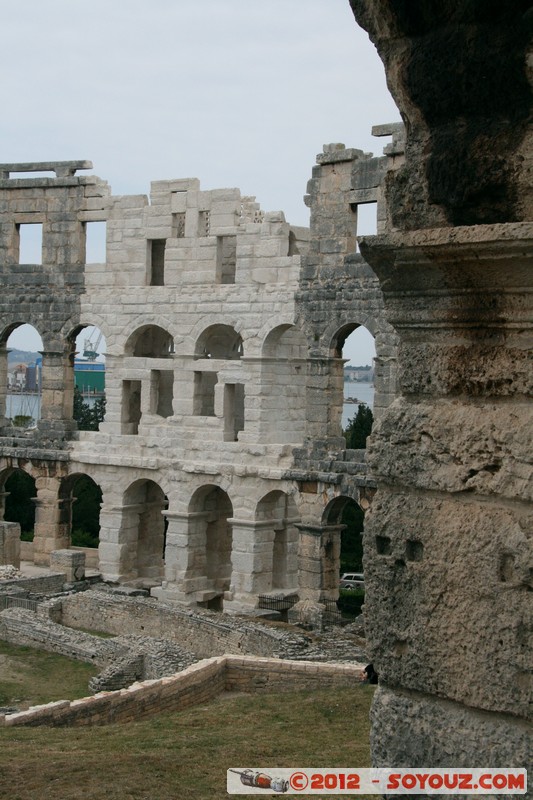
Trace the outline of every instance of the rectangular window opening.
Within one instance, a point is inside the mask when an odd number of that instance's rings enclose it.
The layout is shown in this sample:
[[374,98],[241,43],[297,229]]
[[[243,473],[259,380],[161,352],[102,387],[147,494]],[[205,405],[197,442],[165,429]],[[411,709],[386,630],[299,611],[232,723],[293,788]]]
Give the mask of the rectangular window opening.
[[[361,203],[356,206],[356,217],[357,237],[377,234],[377,202]],[[360,252],[359,248],[359,244],[357,241],[357,252]]]
[[165,283],[165,259],[166,239],[149,240],[149,285],[154,286],[163,286]]
[[18,224],[17,227],[19,246],[19,254],[18,263],[23,264],[32,264],[41,265],[43,262],[43,256],[42,252],[43,246],[43,227],[42,223],[29,223],[27,224]]
[[213,372],[194,372],[194,396],[193,413],[198,416],[215,416],[215,388],[218,378],[217,373]]
[[236,273],[236,259],[237,237],[232,234],[227,236],[217,236],[216,269],[216,282],[219,284],[234,284]]
[[163,418],[167,418],[173,415],[173,394],[174,374],[172,370],[151,370],[151,396],[150,403],[151,413],[155,414]]
[[106,264],[106,231],[107,223],[104,221],[95,221],[83,223],[85,234],[85,264]]

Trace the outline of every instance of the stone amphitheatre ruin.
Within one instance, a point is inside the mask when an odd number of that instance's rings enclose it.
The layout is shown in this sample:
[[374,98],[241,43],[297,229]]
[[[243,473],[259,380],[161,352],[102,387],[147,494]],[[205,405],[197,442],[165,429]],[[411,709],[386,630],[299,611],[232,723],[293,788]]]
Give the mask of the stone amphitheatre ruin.
[[[267,213],[236,189],[202,190],[196,179],[153,182],[150,196],[114,196],[104,180],[79,173],[92,167],[88,161],[0,165],[1,256],[0,341],[0,486],[16,468],[30,473],[36,480],[35,564],[48,565],[51,552],[69,548],[73,480],[88,474],[103,490],[98,568],[106,580],[147,586],[158,600],[241,612],[255,608],[260,593],[297,593],[301,613],[337,596],[341,510],[351,498],[369,512],[365,526],[366,632],[381,681],[373,705],[372,746],[375,765],[524,766],[530,758],[532,605],[532,323],[531,76],[527,71],[532,3],[513,0],[505,4],[382,0],[350,0],[357,20],[369,32],[385,64],[389,85],[407,126],[381,125],[374,133],[390,138],[380,158],[331,144],[318,157],[305,199],[311,213],[310,230],[291,227],[281,212]],[[345,449],[341,433],[343,343],[359,324],[376,338],[376,419],[369,456]],[[43,338],[42,417],[35,431],[21,437],[5,418],[6,344],[11,331],[29,321]],[[96,325],[107,336],[106,417],[98,432],[78,432],[72,420],[74,339],[87,325]],[[40,265],[18,263],[21,226],[43,225],[43,259]],[[85,235],[91,222],[107,223],[106,264],[86,264]],[[377,203],[379,231],[356,246],[358,205]],[[33,170],[54,172],[52,177],[30,177]]]

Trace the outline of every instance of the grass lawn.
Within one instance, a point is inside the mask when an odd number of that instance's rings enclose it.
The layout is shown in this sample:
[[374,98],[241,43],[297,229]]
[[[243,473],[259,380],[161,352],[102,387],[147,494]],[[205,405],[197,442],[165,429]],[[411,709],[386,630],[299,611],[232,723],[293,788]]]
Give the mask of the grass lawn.
[[31,800],[46,798],[57,800],[220,800],[226,800],[226,770],[230,767],[364,767],[370,765],[368,713],[374,687],[356,685],[349,689],[326,689],[311,693],[297,692],[273,695],[225,694],[211,703],[176,713],[163,714],[133,724],[86,728],[30,728],[0,729],[0,799]]
[[[23,710],[29,706],[64,699],[73,699],[88,696],[88,680],[99,671],[98,667],[58,655],[30,648],[10,644],[0,639],[0,706],[15,706]],[[3,800],[3,796],[0,792],[0,798]]]

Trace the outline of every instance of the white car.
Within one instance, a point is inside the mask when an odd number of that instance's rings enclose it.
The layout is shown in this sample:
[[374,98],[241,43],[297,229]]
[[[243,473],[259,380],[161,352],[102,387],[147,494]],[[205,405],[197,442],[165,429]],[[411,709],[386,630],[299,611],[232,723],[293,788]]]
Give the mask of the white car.
[[364,577],[363,573],[348,572],[350,573],[345,573],[341,576],[339,585],[341,589],[364,589]]

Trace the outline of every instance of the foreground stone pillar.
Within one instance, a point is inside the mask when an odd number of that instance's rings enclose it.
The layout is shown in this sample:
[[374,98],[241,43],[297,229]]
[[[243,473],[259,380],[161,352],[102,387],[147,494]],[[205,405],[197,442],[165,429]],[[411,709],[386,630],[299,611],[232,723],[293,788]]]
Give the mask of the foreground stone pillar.
[[385,65],[389,86],[406,122],[405,163],[385,177],[388,234],[362,240],[360,250],[381,281],[387,316],[400,337],[399,371],[401,396],[385,411],[372,433],[368,462],[379,488],[365,526],[365,627],[380,681],[372,712],[372,759],[377,766],[525,767],[530,763],[532,675],[533,561],[532,367],[533,297],[533,94],[529,66],[532,49],[531,7],[516,0],[498,4],[421,0],[349,0],[358,21],[367,29]]
[[[379,670],[381,686],[374,706],[372,744],[374,762],[379,765],[525,766],[529,741],[524,724],[530,718],[533,585],[531,534],[533,527],[533,468],[531,462],[533,406],[526,398],[533,390],[533,378],[528,360],[533,324],[533,224],[521,224],[433,230],[371,239],[365,253],[383,283],[390,318],[401,338],[401,397],[387,410],[373,432],[368,460],[379,487],[365,526],[365,626],[371,642],[371,657]],[[479,749],[482,735],[490,744]]]

